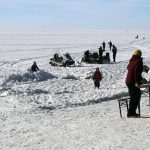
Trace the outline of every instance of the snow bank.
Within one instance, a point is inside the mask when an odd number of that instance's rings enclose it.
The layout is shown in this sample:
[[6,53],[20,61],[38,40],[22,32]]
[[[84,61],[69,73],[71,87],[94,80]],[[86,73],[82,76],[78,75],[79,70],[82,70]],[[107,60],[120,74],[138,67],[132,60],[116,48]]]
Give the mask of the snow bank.
[[41,70],[39,71],[34,73],[30,73],[16,74],[12,74],[7,77],[2,84],[2,86],[4,86],[9,85],[13,83],[24,82],[37,82],[46,81],[50,79],[56,78],[58,78],[48,72],[43,71],[45,70]]
[[[120,119],[120,113],[119,115],[118,102],[114,100],[123,97],[128,96],[128,90],[125,84],[126,69],[133,50],[138,49],[142,49],[145,64],[150,66],[150,55],[149,50],[150,44],[149,31],[145,40],[141,39],[135,40],[135,32],[124,31],[124,34],[118,32],[104,34],[96,31],[95,33],[91,32],[87,34],[80,33],[70,34],[52,34],[47,32],[40,34],[2,34],[0,49],[1,55],[0,68],[1,66],[0,77],[0,91],[0,119],[1,128],[0,133],[1,149],[23,149],[27,150],[32,149],[60,149],[64,150],[89,149],[109,149],[113,150],[128,149],[148,150],[150,146],[149,140],[149,134],[150,114],[147,105],[149,101],[147,97],[142,97],[141,102],[142,118],[134,119],[130,119],[126,118],[126,107],[122,112],[124,117]],[[50,56],[53,56],[54,53],[65,53],[68,51],[76,62],[80,62],[85,50],[98,51],[98,48],[104,39],[107,43],[110,39],[117,46],[118,50],[116,63],[104,64],[80,64],[76,67],[53,67],[48,64]],[[100,89],[95,88],[92,79],[93,73],[96,67],[100,68],[103,78],[100,84]],[[24,73],[28,65],[29,67],[34,59],[38,63],[39,68],[50,71],[48,72],[41,70],[35,73]],[[142,76],[149,81],[150,74],[144,73]],[[112,54],[107,44],[106,51],[110,53],[110,57],[112,60]],[[147,116],[148,120],[143,118]]]
[[9,89],[10,90],[4,92],[7,92],[7,95],[11,95],[16,96],[16,95],[25,96],[30,96],[43,94],[47,94],[50,92],[40,89],[28,89],[22,90],[24,89],[20,90]]
[[86,79],[93,79],[93,76],[94,72],[88,72],[90,73],[85,74],[83,78]]
[[78,80],[80,78],[73,76],[75,75],[65,75],[67,76],[63,76],[62,79],[69,79]]

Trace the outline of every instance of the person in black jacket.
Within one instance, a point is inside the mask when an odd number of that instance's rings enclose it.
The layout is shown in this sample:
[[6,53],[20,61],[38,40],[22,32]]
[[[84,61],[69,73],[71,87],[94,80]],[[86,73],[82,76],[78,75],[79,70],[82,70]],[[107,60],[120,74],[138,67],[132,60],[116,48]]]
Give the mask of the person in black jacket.
[[110,51],[112,47],[112,42],[111,41],[107,44],[109,44]]
[[117,49],[115,45],[114,44],[112,49],[113,57],[113,61],[115,62],[116,61],[116,57]]
[[106,42],[105,44],[104,40],[102,44],[103,51],[105,51]]
[[134,38],[138,39],[139,35],[138,35]]
[[34,72],[38,71],[39,69],[36,63],[36,61],[34,61],[32,66],[31,67],[31,71]]
[[102,46],[100,46],[99,51],[99,63],[103,63],[103,51]]
[[103,55],[103,51],[102,46],[100,46],[99,51],[99,56],[101,59]]
[[85,60],[85,62],[89,62],[90,54],[92,54],[88,51],[90,50],[88,50],[84,52]]

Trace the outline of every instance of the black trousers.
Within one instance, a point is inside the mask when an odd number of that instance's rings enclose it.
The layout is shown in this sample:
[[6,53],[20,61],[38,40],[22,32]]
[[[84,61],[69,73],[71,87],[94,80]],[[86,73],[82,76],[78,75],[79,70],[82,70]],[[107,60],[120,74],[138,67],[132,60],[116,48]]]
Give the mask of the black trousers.
[[135,87],[135,84],[127,84],[127,85],[129,92],[130,98],[129,107],[128,114],[131,115],[136,113],[136,110],[141,98],[141,92],[140,88]]
[[115,62],[116,57],[116,53],[113,53],[113,61]]
[[98,81],[94,81],[94,83],[95,87],[99,88],[100,86],[100,82]]

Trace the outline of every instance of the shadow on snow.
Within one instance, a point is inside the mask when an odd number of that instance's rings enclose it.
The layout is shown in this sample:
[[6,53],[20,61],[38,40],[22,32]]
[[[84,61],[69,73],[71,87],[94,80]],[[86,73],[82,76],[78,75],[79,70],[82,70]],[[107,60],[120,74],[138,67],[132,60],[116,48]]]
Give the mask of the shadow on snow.
[[53,110],[68,108],[83,107],[81,106],[95,105],[103,102],[115,100],[120,98],[127,97],[128,95],[128,93],[124,93],[122,94],[117,94],[110,97],[101,98],[97,99],[93,99],[86,102],[72,103],[67,103],[64,105],[50,106],[39,106],[40,109],[52,111]]

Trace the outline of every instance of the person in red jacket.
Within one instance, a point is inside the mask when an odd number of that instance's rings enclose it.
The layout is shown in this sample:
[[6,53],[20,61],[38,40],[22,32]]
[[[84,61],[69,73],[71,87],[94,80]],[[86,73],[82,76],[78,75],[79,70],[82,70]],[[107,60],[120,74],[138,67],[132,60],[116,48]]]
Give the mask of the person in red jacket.
[[141,98],[141,91],[139,87],[137,87],[141,84],[142,78],[143,62],[143,61],[141,57],[142,56],[142,52],[139,50],[135,50],[137,51],[134,51],[132,58],[131,58],[127,67],[128,72],[127,74],[126,81],[126,85],[127,85],[130,97],[129,108],[128,112],[127,117],[139,117],[139,114],[136,114],[136,110]]
[[93,77],[95,88],[97,87],[99,90],[100,84],[101,79],[102,81],[102,75],[99,70],[99,68],[96,68],[96,70],[93,76]]

